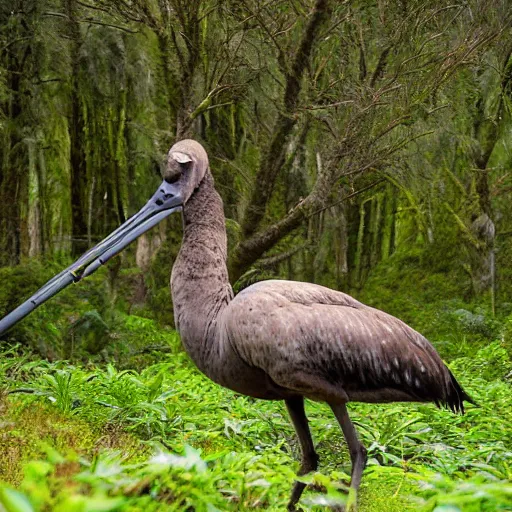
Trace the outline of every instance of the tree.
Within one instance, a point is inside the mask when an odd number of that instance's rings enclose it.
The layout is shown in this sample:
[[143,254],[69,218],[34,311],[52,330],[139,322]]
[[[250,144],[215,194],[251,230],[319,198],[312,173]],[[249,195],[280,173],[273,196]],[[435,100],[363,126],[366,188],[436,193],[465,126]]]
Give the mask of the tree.
[[[381,3],[377,5],[338,6],[330,20],[332,24],[319,39],[324,47],[317,48],[309,72],[308,90],[293,96],[292,102],[287,95],[293,81],[294,87],[301,83],[299,75],[293,79],[281,65],[281,72],[284,77],[282,112],[278,114],[264,151],[241,226],[242,238],[234,252],[230,270],[232,279],[236,279],[266,252],[303,223],[308,217],[327,206],[336,183],[345,183],[353,189],[360,183],[366,190],[368,175],[389,172],[403,148],[426,133],[413,130],[421,121],[437,112],[436,98],[446,82],[472,56],[478,55],[501,34],[502,28],[495,17],[494,24],[485,25],[482,19],[475,19],[472,9],[449,4],[419,5],[412,8]],[[301,198],[285,215],[262,226],[262,221],[268,214],[279,176],[287,169],[285,156],[289,147],[287,137],[298,120],[308,118],[318,136],[323,138],[323,166],[316,171],[313,184],[306,197]],[[304,46],[324,4],[316,3],[297,48],[307,47],[313,53],[313,44]],[[286,44],[276,40],[275,34],[269,32],[268,37],[277,45],[277,63],[287,60],[282,57],[283,47],[292,47],[293,31],[283,31],[289,39]],[[301,69],[302,56],[297,53],[291,69]],[[273,26],[258,13],[257,19],[264,26]],[[480,9],[479,14],[486,20],[487,12]],[[336,61],[329,59],[330,54],[340,56]],[[339,74],[341,60],[343,76]]]

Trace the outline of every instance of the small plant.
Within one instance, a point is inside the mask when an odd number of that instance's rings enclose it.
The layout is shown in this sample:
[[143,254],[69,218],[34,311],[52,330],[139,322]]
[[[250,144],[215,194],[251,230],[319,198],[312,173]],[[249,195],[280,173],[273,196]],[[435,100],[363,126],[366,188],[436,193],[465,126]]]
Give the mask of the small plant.
[[476,476],[467,480],[456,480],[438,473],[425,473],[419,483],[423,499],[419,500],[419,510],[423,512],[456,512],[471,511],[494,512],[512,510],[512,483],[508,481],[501,481],[497,479],[490,481],[482,476]]

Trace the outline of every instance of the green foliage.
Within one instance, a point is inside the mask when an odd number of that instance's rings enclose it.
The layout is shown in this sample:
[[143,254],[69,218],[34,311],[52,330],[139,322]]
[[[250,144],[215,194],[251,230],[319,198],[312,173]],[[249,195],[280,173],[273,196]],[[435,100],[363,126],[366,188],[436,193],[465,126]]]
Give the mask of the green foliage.
[[[95,310],[105,314],[109,308],[108,295],[105,291],[103,272],[83,285],[68,288],[56,297],[39,308],[22,322],[16,325],[6,336],[7,340],[24,343],[49,358],[60,358],[72,356],[70,349],[65,347],[68,343],[68,335],[73,324],[77,326],[84,323],[91,323],[92,317],[90,311]],[[50,264],[32,260],[26,264],[15,267],[6,267],[0,268],[0,279],[2,283],[0,290],[0,315],[4,316],[31,295],[59,271],[67,262],[55,261]],[[95,317],[97,321],[100,313],[96,313]],[[81,314],[87,315],[80,321]]]
[[512,506],[512,483],[501,481],[490,481],[481,475],[462,482],[451,479],[438,473],[425,474],[425,479],[422,483],[424,497],[419,508],[421,512],[453,512],[472,511],[493,512],[510,510]]
[[[434,257],[430,251],[413,249],[408,251],[402,250],[397,252],[377,266],[372,272],[364,288],[356,295],[358,299],[369,305],[385,310],[403,320],[428,338],[436,347],[444,358],[449,359],[465,356],[472,356],[477,349],[488,345],[503,335],[508,341],[508,308],[504,303],[493,317],[491,301],[487,295],[472,301],[463,300],[468,282],[454,260],[441,259],[441,255]],[[505,340],[504,347],[508,346]]]
[[507,350],[509,357],[512,357],[512,315],[506,318],[504,323],[504,327],[502,332],[504,348]]
[[[299,448],[282,402],[258,401],[227,391],[202,376],[180,350],[176,333],[159,329],[152,320],[131,316],[124,318],[124,332],[150,346],[165,339],[172,354],[136,372],[129,360],[140,365],[139,355],[132,352],[124,370],[113,364],[72,366],[64,362],[47,363],[11,349],[0,357],[0,384],[15,392],[8,397],[0,431],[5,453],[0,462],[10,483],[19,483],[22,465],[26,474],[19,489],[3,486],[0,501],[7,510],[9,500],[29,503],[33,510],[116,510],[182,510],[190,506],[196,510],[282,510],[286,504],[299,457]],[[464,417],[424,404],[351,404],[351,415],[369,452],[369,463],[360,493],[361,512],[435,511],[450,506],[460,512],[507,510],[510,498],[512,430],[511,386],[506,379],[512,364],[500,341],[495,341],[469,357],[456,358],[450,367],[480,407],[469,406]],[[303,495],[303,510],[326,510],[326,505],[345,502],[344,488],[349,481],[350,461],[338,427],[325,404],[307,403],[307,411],[321,460],[320,472],[304,478],[316,488]],[[57,425],[66,426],[56,438],[52,431]],[[146,447],[142,450],[138,440],[143,440]],[[485,315],[483,325],[491,321]]]
[[453,362],[453,366],[457,369],[463,370],[467,373],[477,375],[489,381],[503,379],[509,377],[512,370],[511,360],[509,355],[502,342],[496,341],[483,347],[474,354],[463,357]]
[[71,356],[77,346],[82,348],[86,352],[90,354],[98,354],[108,344],[109,328],[101,316],[96,310],[86,312],[77,320],[71,325],[68,332],[68,336]]
[[[311,208],[265,252],[266,262],[236,269],[235,291],[264,278],[277,276],[318,282],[357,293],[360,300],[399,316],[432,340],[479,407],[470,407],[462,418],[428,404],[351,405],[351,414],[370,455],[360,494],[361,512],[465,512],[511,510],[512,407],[511,394],[512,316],[510,283],[512,254],[510,194],[510,32],[506,30],[507,2],[484,3],[331,2],[333,14],[311,44],[301,44],[314,2],[262,2],[253,2],[55,1],[0,1],[0,263],[22,262],[20,266],[0,268],[0,316],[17,306],[66,264],[73,243],[93,244],[144,203],[156,185],[166,152],[174,137],[194,136],[204,141],[228,218],[229,254],[236,254],[248,239],[257,250],[259,233],[265,241],[299,205]],[[224,390],[200,375],[183,353],[173,322],[168,280],[181,238],[180,218],[175,217],[151,236],[147,255],[128,250],[118,264],[61,293],[7,333],[0,357],[0,511],[214,510],[284,510],[298,464],[299,448],[282,403],[258,401]],[[300,502],[304,510],[319,511],[345,502],[351,464],[337,425],[325,405],[309,402],[307,406],[322,463],[319,472],[303,477],[312,487]],[[498,233],[489,246],[472,231],[473,220],[484,212],[490,215]],[[496,287],[489,296],[486,269],[491,247],[496,250]],[[312,50],[299,66],[292,66],[298,48]],[[248,210],[262,216],[255,227],[244,223]],[[72,225],[72,210],[83,222],[78,233]],[[37,261],[35,255],[52,258],[52,263]],[[480,278],[485,290],[475,292]]]
[[[154,359],[152,354],[159,351],[168,351],[178,346],[175,331],[159,327],[153,318],[159,319],[164,323],[172,322],[172,307],[168,285],[152,292],[148,304],[139,311],[145,316],[127,315],[122,312],[131,308],[129,298],[140,283],[125,272],[119,277],[117,292],[113,292],[106,280],[104,268],[95,276],[66,289],[37,309],[3,336],[14,346],[19,343],[52,360],[65,358],[72,360],[106,360],[115,359],[121,366],[129,359],[138,366],[146,365]],[[0,278],[3,284],[0,288],[0,316],[4,315],[25,300],[62,268],[67,262],[43,263],[35,260],[23,265],[0,268]],[[167,280],[169,270],[166,266]],[[139,271],[135,271],[137,276],[141,275]],[[140,359],[137,364],[134,358]]]

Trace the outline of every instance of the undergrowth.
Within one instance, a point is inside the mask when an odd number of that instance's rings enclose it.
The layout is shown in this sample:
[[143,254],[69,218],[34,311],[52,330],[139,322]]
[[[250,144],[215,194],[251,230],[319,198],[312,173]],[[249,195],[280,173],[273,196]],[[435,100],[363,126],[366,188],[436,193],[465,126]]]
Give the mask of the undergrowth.
[[[126,314],[130,307],[114,308],[115,293],[110,293],[101,276],[72,289],[45,305],[9,334],[0,357],[0,512],[87,511],[213,511],[285,510],[301,456],[298,444],[283,403],[246,398],[217,386],[201,374],[182,351],[177,333],[147,318]],[[400,317],[429,337],[478,406],[468,405],[465,416],[457,416],[428,404],[350,404],[350,413],[370,456],[359,495],[360,512],[467,512],[512,510],[512,311],[508,304],[498,304],[494,316],[487,298],[470,302],[452,298],[464,296],[456,281],[443,278],[442,272],[426,272],[411,255],[396,256],[392,264],[379,266],[358,298]],[[301,500],[302,510],[326,510],[345,501],[351,463],[338,425],[326,405],[308,402],[307,412],[320,458],[319,472],[302,478],[311,485]],[[26,279],[34,289],[54,271],[43,266],[36,273],[23,268],[8,272],[0,298],[0,313],[14,306],[29,290],[17,286]]]
[[[299,449],[283,404],[246,398],[219,387],[200,374],[180,350],[177,336],[159,328],[148,320],[128,316],[125,329],[143,335],[148,346],[162,347],[165,339],[169,350],[152,353],[154,363],[138,371],[110,364],[72,364],[66,361],[46,362],[12,348],[0,357],[0,385],[3,389],[0,467],[3,481],[0,502],[6,511],[193,510],[284,510],[298,465]],[[452,360],[451,368],[480,407],[468,406],[466,416],[455,416],[430,404],[351,405],[350,410],[369,455],[360,495],[360,511],[495,511],[512,509],[512,399],[509,379],[512,366],[502,342],[496,341],[469,357]],[[302,501],[303,510],[322,510],[345,501],[344,486],[349,482],[350,463],[339,428],[326,405],[309,402],[307,411],[321,460],[320,472],[304,478],[316,486],[305,494]]]

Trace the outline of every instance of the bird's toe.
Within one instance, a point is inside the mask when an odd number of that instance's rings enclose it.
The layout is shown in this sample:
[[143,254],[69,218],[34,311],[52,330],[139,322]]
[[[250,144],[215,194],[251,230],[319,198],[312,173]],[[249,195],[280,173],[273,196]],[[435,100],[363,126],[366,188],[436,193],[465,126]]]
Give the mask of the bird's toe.
[[345,512],[357,512],[357,491],[355,488],[351,487],[350,486],[348,494],[348,498],[344,508]]

